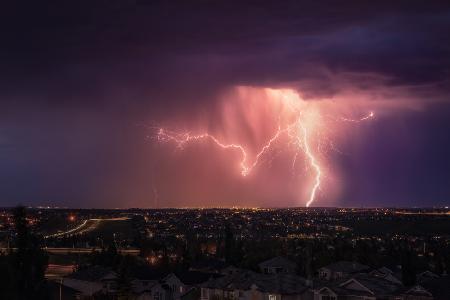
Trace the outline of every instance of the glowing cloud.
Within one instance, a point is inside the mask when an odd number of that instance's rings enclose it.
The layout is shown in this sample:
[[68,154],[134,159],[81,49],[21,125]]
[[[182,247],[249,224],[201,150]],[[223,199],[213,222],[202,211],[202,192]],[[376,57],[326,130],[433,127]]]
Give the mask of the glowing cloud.
[[[299,199],[308,207],[316,201],[318,194],[318,190],[322,188],[323,180],[326,170],[326,153],[328,149],[336,150],[331,137],[335,136],[343,123],[357,123],[374,118],[375,114],[372,110],[359,118],[352,118],[342,112],[342,107],[349,108],[343,103],[337,103],[329,101],[305,101],[294,90],[244,87],[239,87],[234,90],[230,100],[225,101],[222,108],[223,120],[222,133],[214,134],[207,131],[195,134],[189,132],[169,130],[164,128],[159,128],[156,135],[157,140],[161,142],[174,142],[178,149],[183,149],[190,143],[208,141],[224,150],[238,151],[242,155],[239,163],[241,176],[246,177],[255,169],[274,148],[276,144],[282,144],[292,155],[292,169],[295,170],[298,157],[302,154],[313,178],[309,191],[307,199]],[[268,136],[266,128],[271,128],[272,133]],[[258,143],[262,136],[266,141]],[[228,144],[228,140],[234,141]]]

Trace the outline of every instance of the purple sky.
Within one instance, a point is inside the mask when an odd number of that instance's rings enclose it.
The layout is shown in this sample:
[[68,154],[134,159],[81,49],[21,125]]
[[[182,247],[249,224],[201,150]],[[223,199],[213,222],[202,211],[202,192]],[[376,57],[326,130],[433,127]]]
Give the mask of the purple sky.
[[[234,153],[224,153],[209,143],[191,145],[182,151],[175,151],[175,144],[154,142],[154,126],[221,132],[229,129],[221,118],[225,95],[237,86],[294,90],[307,102],[330,100],[346,107],[357,102],[364,108],[381,111],[374,120],[347,131],[339,146],[343,154],[331,153],[326,156],[334,171],[332,180],[340,188],[331,194],[324,185],[315,204],[319,206],[450,206],[450,5],[442,1],[332,1],[236,1],[175,1],[120,0],[112,1],[82,0],[78,1],[38,1],[31,4],[14,1],[0,6],[0,207],[21,204],[81,207],[299,206],[298,195],[304,193],[300,173],[294,182],[282,153],[263,165],[248,180],[237,176],[235,166],[239,160]],[[257,126],[268,125],[261,119]]]

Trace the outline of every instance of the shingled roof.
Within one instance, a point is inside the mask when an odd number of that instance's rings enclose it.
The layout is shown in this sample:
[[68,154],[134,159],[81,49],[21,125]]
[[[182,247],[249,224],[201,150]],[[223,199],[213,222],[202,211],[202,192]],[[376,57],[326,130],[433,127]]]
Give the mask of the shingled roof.
[[[355,280],[363,285],[376,295],[380,295],[391,294],[397,291],[402,288],[401,284],[390,281],[383,278],[374,277],[367,274],[359,274],[351,278]],[[341,286],[345,286],[344,282]]]
[[282,294],[296,294],[303,293],[307,288],[305,284],[305,279],[299,276],[288,274],[262,274],[250,271],[237,273],[215,279],[210,280],[202,285],[202,287],[214,289],[229,290],[250,290],[254,285],[258,291]]
[[296,267],[296,263],[286,258],[281,256],[278,256],[271,259],[261,262],[258,266],[261,268],[272,267],[277,266],[275,267],[280,267],[289,268]]
[[99,281],[102,279],[106,276],[115,273],[109,268],[107,268],[99,266],[93,266],[88,268],[80,270],[69,275],[66,277],[68,278],[86,281],[92,281],[90,282]]
[[207,281],[212,278],[217,278],[222,276],[221,274],[213,273],[207,273],[196,271],[184,271],[180,272],[176,272],[174,273],[175,275],[183,284],[188,285],[195,285],[203,283]]
[[394,295],[403,290],[404,287],[400,284],[378,277],[368,274],[357,274],[357,275],[352,277],[352,278],[335,282],[329,282],[323,286],[320,290],[324,288],[328,288],[338,295],[345,296],[377,296]]
[[339,272],[353,274],[351,273],[356,273],[366,271],[370,269],[370,267],[366,265],[361,264],[357,262],[343,261],[339,261],[335,263],[333,263],[323,267],[324,268],[329,269],[334,272]]
[[450,295],[450,276],[441,276],[443,277],[435,278],[431,278],[419,284],[422,286],[428,291],[432,294],[435,300],[448,300],[448,296]]

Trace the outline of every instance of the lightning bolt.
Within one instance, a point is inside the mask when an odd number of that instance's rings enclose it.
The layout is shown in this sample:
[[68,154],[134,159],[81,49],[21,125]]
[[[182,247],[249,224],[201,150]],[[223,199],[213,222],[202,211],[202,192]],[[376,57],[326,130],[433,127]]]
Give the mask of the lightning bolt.
[[308,135],[306,127],[300,124],[303,134],[303,147],[305,154],[308,158],[310,162],[310,164],[315,171],[316,173],[315,177],[315,181],[311,191],[309,199],[306,204],[306,207],[309,207],[313,202],[315,198],[317,190],[319,187],[321,183],[321,177],[322,175],[321,168],[317,160],[311,151],[309,146],[308,139]]
[[177,145],[178,148],[183,149],[185,144],[196,141],[204,139],[209,139],[218,146],[223,149],[233,149],[238,150],[241,154],[240,169],[241,167],[241,175],[245,177],[245,176],[249,175],[253,168],[257,166],[262,156],[270,149],[273,144],[287,128],[285,129],[278,128],[277,132],[272,136],[256,155],[253,163],[249,164],[247,163],[248,157],[246,149],[242,145],[238,144],[226,144],[222,142],[217,138],[209,133],[205,133],[197,135],[192,135],[189,133],[176,134],[178,133],[168,131],[162,128],[160,128],[157,136],[159,141],[174,141]]
[[[264,155],[270,151],[273,146],[282,135],[286,133],[289,138],[289,144],[296,147],[292,162],[292,173],[294,173],[297,157],[300,151],[304,153],[306,159],[309,165],[314,172],[314,182],[311,188],[306,206],[307,208],[315,201],[323,176],[323,169],[316,155],[311,149],[310,133],[307,126],[305,125],[306,121],[302,120],[302,112],[296,107],[292,106],[291,109],[297,116],[294,121],[285,127],[278,126],[277,131],[272,136],[260,149],[254,157],[253,161],[249,163],[249,155],[244,145],[232,143],[228,144],[221,141],[215,136],[209,133],[205,133],[194,135],[189,132],[177,132],[168,130],[163,128],[159,128],[156,136],[158,141],[165,142],[174,142],[179,149],[183,149],[188,143],[197,142],[203,140],[209,140],[219,147],[226,150],[237,150],[241,155],[241,159],[239,164],[242,177],[248,176],[252,171],[261,161]],[[369,114],[358,119],[339,118],[333,120],[347,122],[361,122],[370,119],[374,117],[374,112],[370,112]]]
[[363,121],[368,120],[372,118],[374,118],[375,115],[373,111],[372,110],[369,114],[361,118],[357,119],[352,119],[341,117],[340,119],[341,121],[350,122],[358,123]]

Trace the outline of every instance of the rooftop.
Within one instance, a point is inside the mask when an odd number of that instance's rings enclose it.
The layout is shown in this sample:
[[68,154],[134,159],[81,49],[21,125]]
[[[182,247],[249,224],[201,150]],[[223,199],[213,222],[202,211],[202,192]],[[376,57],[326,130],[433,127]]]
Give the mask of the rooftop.
[[369,270],[370,268],[369,266],[361,264],[357,262],[343,261],[338,261],[340,262],[333,263],[323,267],[324,268],[329,269],[334,272],[352,273],[356,273]]

